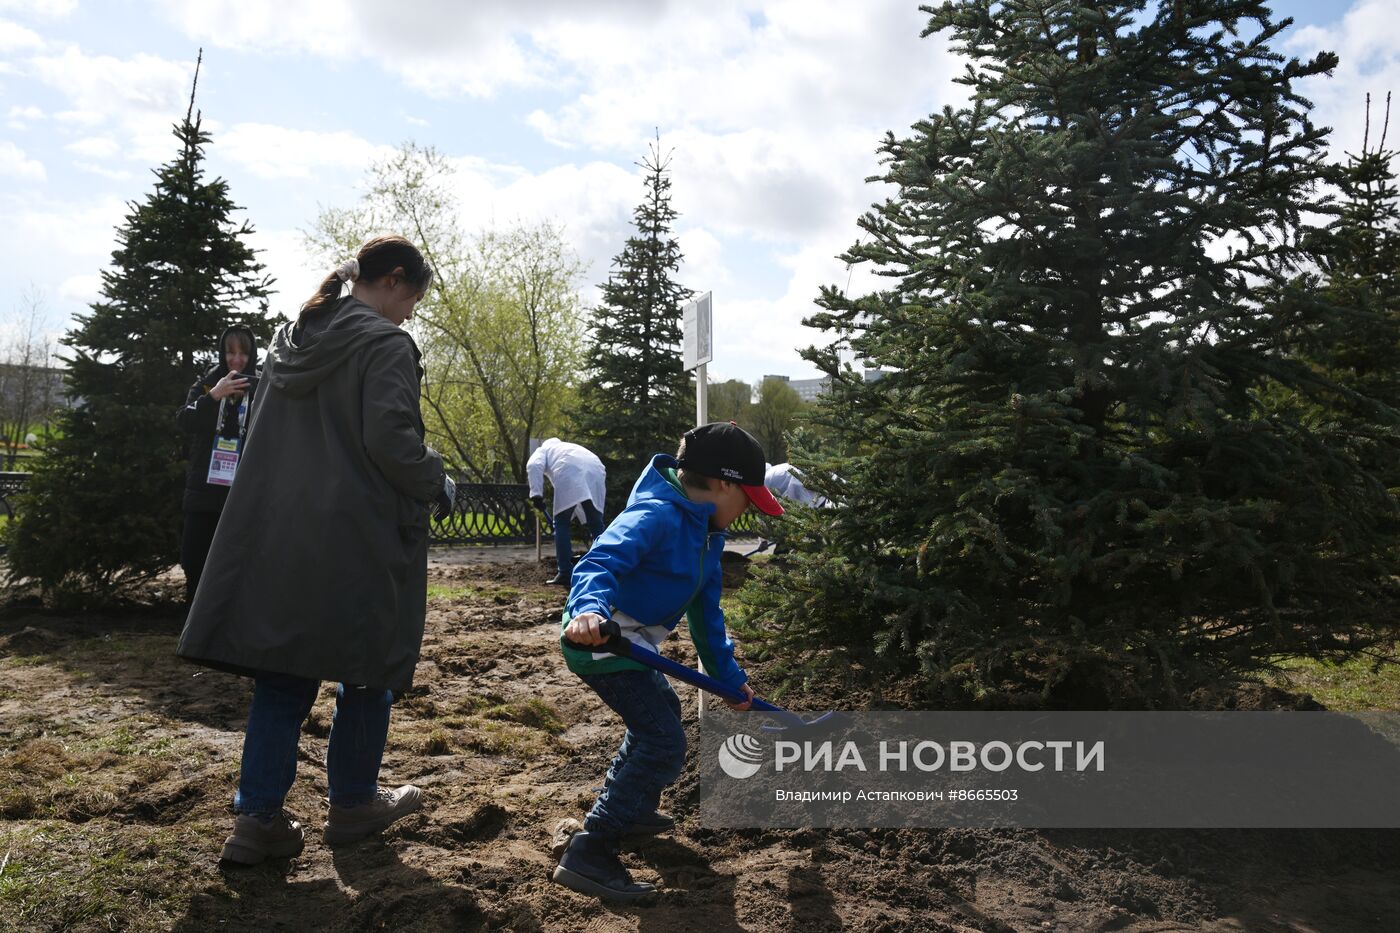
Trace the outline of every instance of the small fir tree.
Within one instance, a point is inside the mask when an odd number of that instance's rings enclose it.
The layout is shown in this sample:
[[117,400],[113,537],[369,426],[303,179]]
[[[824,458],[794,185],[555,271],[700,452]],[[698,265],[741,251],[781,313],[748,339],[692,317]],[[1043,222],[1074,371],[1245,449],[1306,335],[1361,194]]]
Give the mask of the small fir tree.
[[693,425],[693,380],[681,363],[681,305],[694,294],[675,280],[683,257],[671,229],[678,215],[670,203],[669,156],[663,156],[655,144],[640,166],[645,172],[646,197],[634,212],[635,233],[614,260],[608,281],[602,285],[602,303],[591,312],[587,378],[581,387],[573,418],[581,441],[598,455],[608,470],[608,514],[621,510],[639,471],[653,453],[674,451],[681,435]]
[[69,393],[80,402],[59,417],[57,434],[35,467],[17,519],[8,527],[10,575],[37,580],[47,589],[104,592],[167,570],[178,558],[186,438],[177,431],[174,416],[192,380],[213,361],[218,336],[229,324],[247,324],[267,342],[272,324],[265,315],[270,281],[246,240],[253,228],[232,218],[236,209],[223,179],[206,180],[202,162],[210,137],[202,128],[192,89],[189,111],[173,130],[181,149],[174,160],[156,170],[156,188],[142,203],[133,203],[118,234],[111,269],[103,272],[102,296],[61,341],[74,352],[68,366]]
[[[928,34],[948,30],[968,59],[969,106],[932,115],[882,147],[896,194],[860,220],[866,236],[845,258],[871,264],[892,286],[862,299],[824,288],[812,324],[839,337],[834,347],[805,354],[833,379],[817,415],[834,453],[793,457],[836,508],[795,513],[788,533],[800,550],[785,571],[764,573],[743,594],[754,635],[797,657],[915,675],[941,701],[1088,706],[1185,702],[1188,689],[1286,654],[1346,653],[1364,648],[1393,617],[1393,550],[1381,520],[1392,504],[1348,444],[1271,410],[1261,399],[1268,385],[1303,389],[1320,381],[1298,357],[1302,342],[1335,320],[1334,306],[1297,286],[1304,212],[1318,209],[1325,131],[1312,125],[1294,83],[1333,68],[1335,55],[1287,60],[1270,47],[1287,22],[1274,22],[1265,3],[1245,0],[962,0],[928,8]],[[888,372],[870,384],[837,359],[844,348]]]
[[1378,402],[1392,410],[1400,410],[1400,194],[1391,165],[1396,151],[1386,149],[1390,98],[1376,148],[1370,147],[1369,94],[1367,128],[1360,155],[1348,155],[1343,162],[1332,167],[1332,178],[1341,196],[1338,215],[1327,227],[1310,235],[1306,245],[1318,264],[1323,297],[1340,311],[1307,342],[1303,355],[1332,381],[1368,402]]

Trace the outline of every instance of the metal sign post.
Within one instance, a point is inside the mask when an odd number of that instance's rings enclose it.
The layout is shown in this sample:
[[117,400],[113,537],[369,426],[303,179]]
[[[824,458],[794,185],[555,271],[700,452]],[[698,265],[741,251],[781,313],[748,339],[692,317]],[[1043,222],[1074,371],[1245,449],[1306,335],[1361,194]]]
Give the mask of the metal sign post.
[[[683,330],[683,368],[696,371],[696,426],[708,423],[707,386],[707,363],[713,359],[712,322],[712,292],[707,292],[682,306]],[[698,715],[704,716],[707,706],[707,694],[701,690],[698,695]],[[700,661],[700,672],[704,673],[704,663]]]

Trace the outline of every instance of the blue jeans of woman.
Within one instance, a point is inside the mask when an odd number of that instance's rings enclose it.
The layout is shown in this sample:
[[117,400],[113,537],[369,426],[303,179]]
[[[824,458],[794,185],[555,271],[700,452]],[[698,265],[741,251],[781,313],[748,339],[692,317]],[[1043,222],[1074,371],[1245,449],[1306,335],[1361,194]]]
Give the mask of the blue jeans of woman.
[[[553,521],[556,556],[560,574],[567,574],[571,571],[573,560],[571,534],[571,517],[574,511],[572,507],[564,511],[556,514]],[[590,499],[580,504],[584,511],[591,536],[595,539],[604,531],[603,515]]]
[[679,698],[665,677],[657,671],[626,670],[608,673],[579,675],[622,720],[626,727],[624,738],[610,765],[602,791],[583,823],[588,832],[616,840],[629,826],[654,813],[659,805],[662,791],[678,777],[684,767],[686,744]]
[[[319,692],[319,681],[278,673],[257,674],[243,749],[239,786],[234,799],[235,812],[262,815],[279,814],[295,778],[299,734]],[[389,690],[339,684],[327,751],[328,788],[331,805],[339,807],[353,806],[373,800],[378,788],[378,777],[386,740],[393,695]]]

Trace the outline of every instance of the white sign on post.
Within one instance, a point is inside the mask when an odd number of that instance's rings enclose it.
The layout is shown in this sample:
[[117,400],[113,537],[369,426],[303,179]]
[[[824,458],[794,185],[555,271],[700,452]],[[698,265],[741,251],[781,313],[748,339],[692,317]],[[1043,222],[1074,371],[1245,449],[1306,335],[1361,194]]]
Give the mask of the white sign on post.
[[706,292],[698,298],[685,304],[682,309],[683,319],[683,366],[687,371],[712,361],[713,357],[712,322],[712,292]]
[[[713,360],[712,293],[707,292],[682,307],[683,327],[683,369],[696,371],[696,423],[698,427],[708,422],[707,401],[708,382],[706,364]],[[698,713],[703,718],[707,709],[707,695],[701,690],[698,696]],[[705,672],[703,661],[700,665],[701,674]]]

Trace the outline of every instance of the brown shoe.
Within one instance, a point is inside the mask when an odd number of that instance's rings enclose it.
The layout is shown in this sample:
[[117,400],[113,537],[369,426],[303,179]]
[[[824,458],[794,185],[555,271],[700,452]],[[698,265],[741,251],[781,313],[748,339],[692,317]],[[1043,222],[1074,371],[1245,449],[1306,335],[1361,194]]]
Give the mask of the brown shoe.
[[270,858],[285,859],[300,854],[304,846],[304,831],[300,823],[284,811],[276,816],[260,816],[249,814],[239,814],[236,818],[232,834],[225,840],[220,859],[239,865],[257,865]]
[[325,826],[324,841],[333,846],[354,842],[381,831],[398,819],[419,809],[422,803],[422,792],[414,785],[405,785],[395,790],[379,789],[374,799],[354,807],[339,807],[332,804]]

